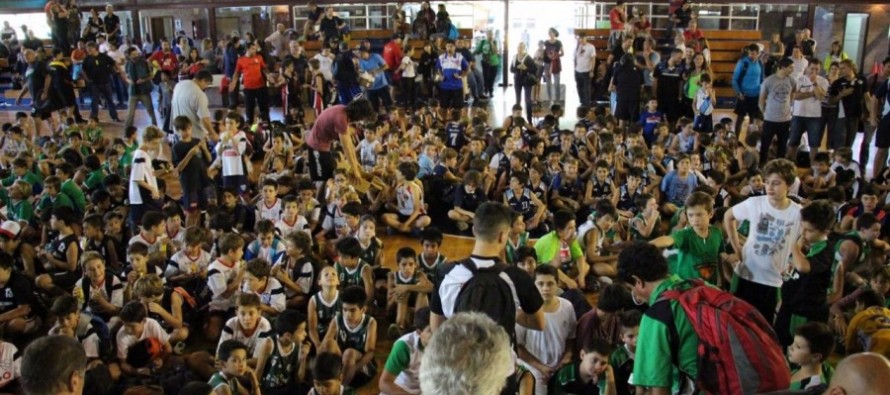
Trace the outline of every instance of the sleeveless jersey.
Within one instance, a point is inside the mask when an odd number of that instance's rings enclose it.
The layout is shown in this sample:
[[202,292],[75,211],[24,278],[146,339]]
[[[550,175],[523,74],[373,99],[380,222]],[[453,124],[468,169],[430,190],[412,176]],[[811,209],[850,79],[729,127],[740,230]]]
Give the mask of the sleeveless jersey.
[[517,250],[521,247],[527,245],[529,237],[529,232],[524,232],[520,234],[518,242],[514,245],[512,239],[508,239],[506,247],[506,258],[507,262],[513,264],[517,263]]
[[446,260],[445,256],[440,253],[435,260],[431,262],[427,262],[423,255],[424,254],[419,254],[418,257],[420,263],[419,268],[427,277],[429,281],[435,284],[439,280],[438,275],[439,268]]
[[334,300],[329,303],[322,298],[322,292],[320,291],[314,295],[316,308],[317,323],[320,340],[324,338],[329,327],[331,320],[336,316],[337,316],[341,309],[341,303],[339,297],[339,291],[336,292]]
[[352,270],[347,269],[339,263],[335,263],[335,268],[339,277],[341,290],[349,286],[354,285],[364,288],[365,285],[362,276],[362,272],[365,266],[370,266],[364,260],[359,259],[357,267]]
[[609,179],[601,181],[595,177],[592,177],[589,182],[592,184],[592,197],[595,199],[610,198],[612,193],[612,185]]
[[[363,315],[362,322],[355,328],[350,328],[346,323],[342,314],[338,314],[336,317],[338,328],[338,332],[336,335],[337,342],[341,350],[352,349],[364,353],[369,334],[369,327],[374,318],[367,314]],[[366,373],[371,377],[376,376],[377,365],[376,364],[376,359],[373,359],[366,367]]]
[[290,352],[284,354],[279,344],[279,335],[270,336],[273,346],[273,350],[266,364],[261,377],[261,386],[265,389],[271,389],[286,386],[295,378],[294,372],[298,369],[300,350],[301,345],[295,343]]
[[642,194],[642,185],[632,192],[628,191],[628,186],[623,184],[620,188],[618,205],[617,203],[616,208],[620,210],[629,211],[633,213],[637,213],[641,209],[636,206],[635,199]]

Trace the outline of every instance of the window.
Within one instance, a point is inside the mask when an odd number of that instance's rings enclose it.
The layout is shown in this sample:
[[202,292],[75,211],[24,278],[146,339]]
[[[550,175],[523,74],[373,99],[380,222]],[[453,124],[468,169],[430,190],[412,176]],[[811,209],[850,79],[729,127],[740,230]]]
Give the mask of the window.
[[50,29],[47,22],[46,14],[42,13],[24,13],[22,14],[18,14],[4,15],[4,20],[10,21],[10,25],[16,30],[16,35],[20,41],[24,39],[24,35],[20,28],[23,25],[27,25],[29,29],[34,32],[36,38],[43,39],[50,39]]

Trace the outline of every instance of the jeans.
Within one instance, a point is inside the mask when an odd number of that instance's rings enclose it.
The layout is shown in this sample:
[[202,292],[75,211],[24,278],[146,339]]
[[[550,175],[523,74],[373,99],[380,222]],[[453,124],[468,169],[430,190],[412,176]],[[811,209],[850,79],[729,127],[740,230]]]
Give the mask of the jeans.
[[127,86],[118,74],[112,74],[112,83],[115,95],[117,98],[117,103],[122,104],[128,101]]
[[129,98],[127,114],[125,125],[127,127],[133,126],[137,102],[142,103],[152,120],[152,125],[157,126],[157,121],[150,94],[132,94]]
[[590,93],[591,87],[590,72],[579,72],[575,71],[575,80],[581,106],[590,106]]
[[[544,66],[545,68],[543,76],[546,84],[548,96],[549,101],[554,102],[559,101],[561,97],[560,77],[560,73],[551,73],[549,64],[545,63]],[[553,88],[554,83],[556,88],[554,96]]]
[[374,109],[374,111],[380,114],[380,102],[382,101],[384,109],[388,112],[389,108],[392,106],[393,102],[389,92],[389,86],[384,86],[384,87],[377,89],[367,91],[367,95]]
[[770,145],[771,145],[774,137],[778,140],[777,153],[777,158],[784,158],[787,153],[787,147],[790,131],[791,121],[781,122],[764,121],[763,126],[763,132],[761,140],[760,155],[760,165],[762,166],[767,162]]
[[483,93],[484,86],[484,80],[481,72],[478,68],[474,67],[470,67],[469,73],[467,75],[467,80],[468,86],[473,97],[478,99]]
[[835,132],[837,140],[838,139],[842,142],[842,146],[852,147],[856,134],[858,131],[859,121],[859,117],[847,117],[843,118],[837,118]]
[[402,77],[401,82],[401,89],[403,98],[408,109],[414,109],[416,105],[417,99],[417,93],[416,80],[412,77]]
[[788,145],[792,147],[797,147],[800,143],[804,132],[807,132],[808,146],[813,150],[817,149],[821,143],[824,125],[823,126],[822,118],[816,117],[802,117],[796,116],[792,118],[791,125],[791,130]]
[[499,66],[487,64],[483,62],[482,67],[484,82],[485,93],[490,96],[494,95],[493,94],[493,89],[497,71],[498,67]]
[[260,111],[260,116],[264,121],[269,122],[269,100],[268,93],[265,87],[253,89],[244,89],[246,113],[248,125],[252,125],[255,119],[255,107],[258,106]]
[[523,105],[525,109],[527,121],[530,125],[532,121],[533,105],[531,96],[532,86],[523,86],[523,84],[517,81],[514,81],[514,87],[516,100],[515,101],[517,104],[520,103],[520,96],[522,91],[524,90],[524,101]]
[[112,120],[117,120],[118,117],[114,101],[112,99],[112,85],[110,81],[103,84],[96,83],[91,81],[89,84],[91,95],[91,117],[96,118],[98,117],[100,97],[105,99],[106,101],[109,113]]

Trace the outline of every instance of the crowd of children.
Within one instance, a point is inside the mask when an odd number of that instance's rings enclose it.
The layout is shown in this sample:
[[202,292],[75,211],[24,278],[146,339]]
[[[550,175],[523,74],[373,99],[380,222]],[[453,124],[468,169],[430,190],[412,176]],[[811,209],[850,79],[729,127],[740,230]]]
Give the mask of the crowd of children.
[[[194,138],[188,117],[172,119],[175,136],[169,159],[162,154],[166,136],[157,127],[127,128],[122,137],[109,139],[94,119],[84,126],[71,122],[62,134],[38,138],[32,118],[22,112],[3,128],[0,162],[4,172],[0,199],[6,208],[0,231],[0,319],[5,347],[11,350],[46,332],[77,337],[90,359],[87,385],[97,394],[150,383],[171,386],[188,379],[209,381],[216,393],[340,393],[346,386],[360,388],[379,377],[379,388],[387,393],[419,393],[418,364],[431,334],[428,305],[446,259],[440,251],[444,233],[470,235],[475,210],[486,201],[502,202],[515,212],[504,258],[529,273],[543,298],[547,328],[515,331],[522,393],[630,393],[636,382],[634,362],[641,315],[632,303],[642,301],[618,280],[617,255],[629,240],[646,241],[666,251],[670,274],[685,280],[700,279],[729,290],[755,307],[772,325],[794,368],[794,385],[803,388],[825,383],[832,371],[826,361],[834,353],[890,350],[882,320],[889,319],[886,226],[887,172],[867,180],[848,147],[813,155],[813,164],[761,157],[758,131],[744,123],[740,141],[728,117],[706,127],[685,117],[668,124],[652,99],[638,124],[619,124],[605,107],[579,108],[572,129],[560,129],[565,114],[559,105],[533,124],[518,104],[498,128],[483,109],[448,111],[433,100],[413,113],[397,109],[374,122],[349,125],[362,169],[339,166],[328,180],[313,183],[303,127],[248,121],[237,111],[216,112],[217,141]],[[377,226],[420,240],[422,250],[404,247],[386,257]],[[395,343],[385,364],[375,358],[380,321]],[[178,200],[168,196],[165,183],[177,175],[182,194]],[[588,307],[582,292],[600,292],[596,309]],[[13,366],[14,352],[2,352],[0,366]]]

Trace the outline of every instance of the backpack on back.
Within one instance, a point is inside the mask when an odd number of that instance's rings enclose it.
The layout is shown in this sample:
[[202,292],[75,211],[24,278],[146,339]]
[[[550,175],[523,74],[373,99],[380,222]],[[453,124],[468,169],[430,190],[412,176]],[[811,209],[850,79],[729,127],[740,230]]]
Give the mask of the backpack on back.
[[512,342],[515,336],[515,318],[516,308],[512,289],[505,279],[500,276],[506,267],[503,262],[497,261],[493,266],[486,268],[478,268],[470,258],[456,264],[463,266],[473,273],[473,277],[463,284],[455,300],[454,313],[465,312],[479,312],[487,315],[506,330]]
[[678,366],[679,337],[669,301],[675,300],[686,314],[699,339],[698,352],[698,377],[696,381],[697,390],[710,394],[755,394],[788,389],[790,384],[790,375],[787,369],[783,351],[771,326],[755,308],[746,302],[716,288],[710,287],[700,280],[689,281],[689,287],[685,290],[670,290],[663,293],[660,299],[647,310],[646,315],[663,323],[669,328],[674,364]]
[[459,34],[458,30],[454,24],[449,22],[447,34],[447,39],[450,40],[455,40],[457,39]]
[[113,357],[115,352],[114,348],[115,344],[112,339],[111,332],[108,326],[100,317],[94,316],[90,316],[90,322],[99,340],[99,359],[108,360]]

